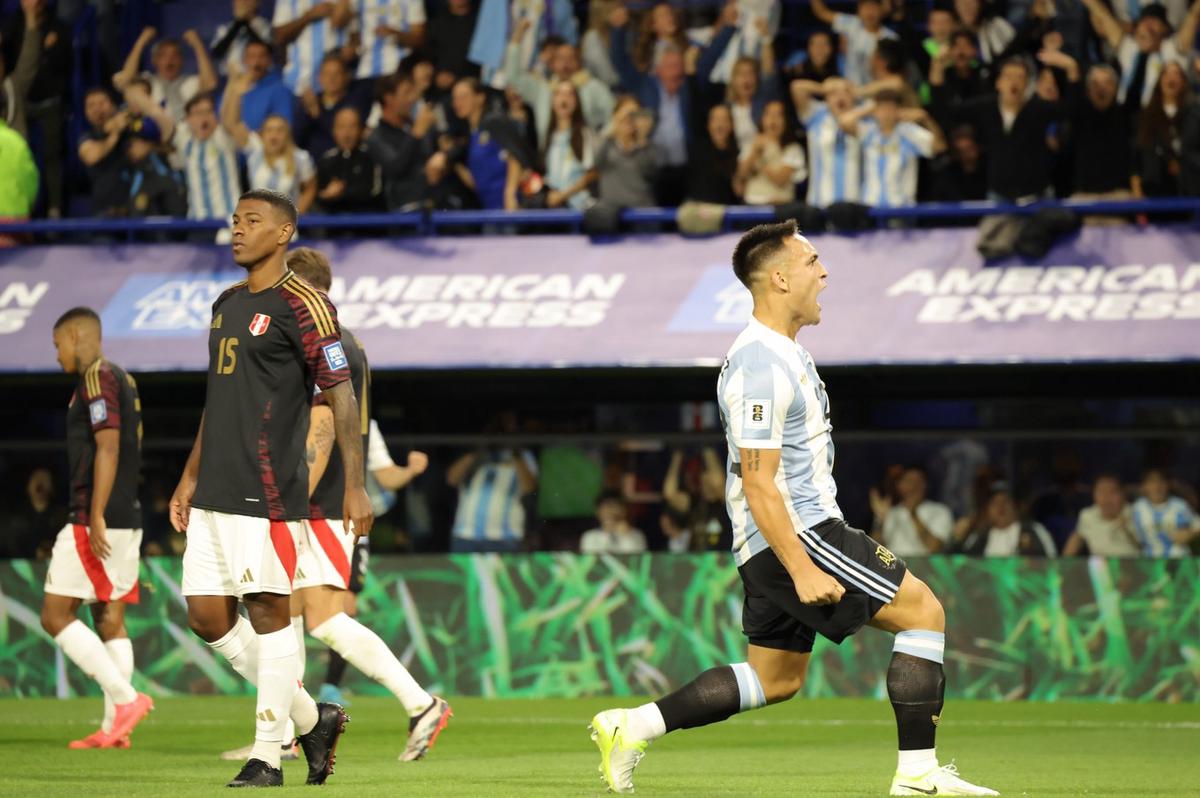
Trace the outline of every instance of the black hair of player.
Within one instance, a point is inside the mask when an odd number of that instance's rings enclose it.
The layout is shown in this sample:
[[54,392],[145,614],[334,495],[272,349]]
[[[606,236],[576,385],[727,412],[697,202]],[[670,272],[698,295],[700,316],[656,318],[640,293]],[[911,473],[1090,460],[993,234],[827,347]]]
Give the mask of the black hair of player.
[[308,247],[298,247],[288,252],[285,265],[308,284],[326,293],[330,291],[332,280],[331,265],[326,255],[318,250]]
[[762,266],[781,251],[787,240],[798,234],[798,226],[794,218],[784,222],[760,225],[754,227],[742,236],[735,248],[732,259],[735,276],[748,288],[751,286],[751,278]]
[[53,330],[57,330],[66,324],[75,320],[84,319],[92,321],[99,327],[101,323],[100,316],[91,308],[83,306],[77,306],[66,311],[58,318],[54,325]]
[[260,188],[251,190],[244,193],[239,197],[239,202],[250,200],[262,201],[268,204],[283,217],[284,221],[295,227],[298,219],[298,212],[295,205],[288,195],[273,190]]

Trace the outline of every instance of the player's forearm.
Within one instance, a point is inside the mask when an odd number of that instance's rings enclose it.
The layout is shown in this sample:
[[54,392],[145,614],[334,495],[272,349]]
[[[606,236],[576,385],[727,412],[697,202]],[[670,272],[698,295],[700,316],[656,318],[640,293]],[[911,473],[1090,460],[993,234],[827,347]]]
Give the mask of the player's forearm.
[[374,470],[371,474],[383,489],[394,491],[402,489],[414,479],[416,475],[413,469],[393,464],[393,465]]
[[306,445],[306,460],[309,472],[308,496],[312,495],[323,476],[327,468],[335,437],[332,415],[327,406],[314,407],[310,417],[310,425]]
[[198,431],[195,439],[194,444],[184,468],[183,474],[184,478],[188,478],[194,481],[198,476],[202,446],[202,441],[204,426],[204,416],[202,415]]
[[361,489],[364,485],[365,469],[358,409],[358,405],[349,381],[345,381],[324,392],[333,412],[334,431],[339,451],[343,462],[346,487],[350,489]]
[[93,463],[93,474],[92,497],[90,509],[90,519],[103,519],[116,477],[119,460],[119,441],[106,442],[102,443],[98,436],[96,452]]
[[750,489],[746,487],[746,498],[753,518],[766,541],[790,575],[795,578],[808,569],[814,567],[811,559],[801,543],[792,523],[783,498],[773,483]]

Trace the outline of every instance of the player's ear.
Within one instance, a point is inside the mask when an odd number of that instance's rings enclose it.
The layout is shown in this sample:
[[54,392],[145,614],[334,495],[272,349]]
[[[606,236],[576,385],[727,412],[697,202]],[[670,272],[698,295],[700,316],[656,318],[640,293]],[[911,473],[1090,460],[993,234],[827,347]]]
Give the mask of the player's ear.
[[288,243],[291,239],[294,233],[295,228],[293,224],[289,222],[286,222],[280,226],[280,233],[278,243],[282,245]]

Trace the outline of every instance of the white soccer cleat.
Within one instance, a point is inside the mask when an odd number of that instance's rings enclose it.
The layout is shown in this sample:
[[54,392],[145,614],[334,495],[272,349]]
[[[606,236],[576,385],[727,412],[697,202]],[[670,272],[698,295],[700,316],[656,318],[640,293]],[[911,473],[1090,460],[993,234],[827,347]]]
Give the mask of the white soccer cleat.
[[1000,796],[999,792],[988,788],[972,784],[959,777],[956,765],[951,764],[935,768],[922,776],[914,778],[897,773],[893,779],[890,796]]
[[594,717],[589,727],[591,738],[596,744],[601,754],[600,773],[609,790],[620,795],[634,793],[633,772],[644,756],[649,744],[647,741],[633,741],[625,739],[624,730],[627,726],[627,710],[623,709],[605,710]]

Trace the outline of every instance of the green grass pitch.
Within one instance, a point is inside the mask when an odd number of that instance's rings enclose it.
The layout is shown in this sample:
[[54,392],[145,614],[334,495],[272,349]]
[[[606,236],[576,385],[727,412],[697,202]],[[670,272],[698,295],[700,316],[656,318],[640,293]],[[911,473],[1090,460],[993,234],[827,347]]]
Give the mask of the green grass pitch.
[[[954,757],[966,778],[995,788],[1007,796],[1200,796],[1200,709],[1195,705],[953,702],[947,705],[939,735],[939,752],[944,762]],[[610,699],[550,700],[454,699],[455,717],[426,762],[398,763],[407,721],[394,700],[356,696],[347,710],[353,719],[338,750],[338,768],[321,795],[491,798],[603,795],[596,769],[598,758],[585,730],[592,713],[615,703]],[[790,701],[716,726],[673,734],[652,746],[637,775],[638,796],[885,796],[894,768],[894,727],[886,701],[848,700]],[[251,741],[253,703],[248,697],[161,698],[152,717],[137,730],[131,751],[67,751],[66,741],[95,729],[100,711],[99,699],[0,701],[0,750],[6,755],[0,796],[105,796],[217,796],[238,765],[217,759],[219,751]],[[304,768],[300,762],[285,764],[286,789],[303,790]]]

